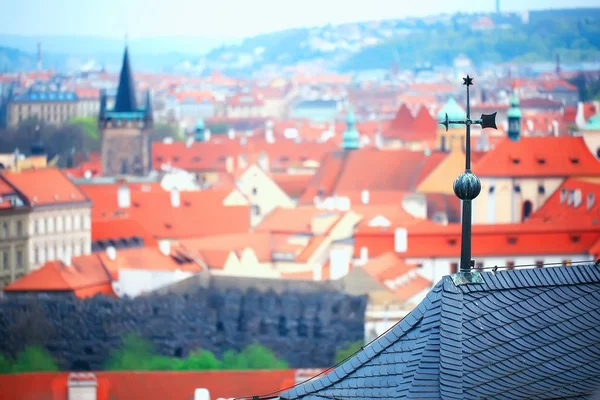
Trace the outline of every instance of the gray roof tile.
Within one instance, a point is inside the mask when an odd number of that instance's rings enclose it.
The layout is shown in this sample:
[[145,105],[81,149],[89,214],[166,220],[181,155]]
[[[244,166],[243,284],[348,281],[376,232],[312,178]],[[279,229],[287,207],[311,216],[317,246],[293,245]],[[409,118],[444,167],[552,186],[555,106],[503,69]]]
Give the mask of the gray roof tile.
[[310,398],[324,398],[370,399],[381,398],[502,399],[576,397],[586,398],[600,382],[597,372],[600,360],[600,268],[587,265],[577,266],[482,273],[485,284],[455,286],[449,277],[443,278],[416,309],[382,338],[377,340],[343,365],[326,376],[282,394],[281,399]]

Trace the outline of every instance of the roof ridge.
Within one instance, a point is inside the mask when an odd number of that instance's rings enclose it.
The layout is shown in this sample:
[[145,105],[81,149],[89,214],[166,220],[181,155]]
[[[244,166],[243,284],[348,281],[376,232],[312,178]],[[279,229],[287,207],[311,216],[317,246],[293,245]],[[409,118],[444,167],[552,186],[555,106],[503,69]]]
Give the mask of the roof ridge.
[[566,266],[560,266],[540,268],[528,268],[490,272],[484,272],[480,273],[483,279],[483,284],[478,284],[460,285],[456,287],[463,292],[476,292],[537,287],[566,286],[587,283],[600,283],[600,268],[591,263]]
[[[301,397],[321,390],[332,385],[341,380],[380,354],[395,343],[402,336],[413,330],[426,316],[432,312],[437,312],[437,308],[431,306],[440,301],[441,296],[440,293],[443,289],[442,283],[444,278],[428,294],[422,302],[405,317],[381,335],[366,345],[362,347],[360,351],[356,353],[342,364],[335,367],[332,371],[320,378],[313,381],[308,381],[281,394],[280,399],[291,399]],[[385,340],[386,344],[382,344]]]

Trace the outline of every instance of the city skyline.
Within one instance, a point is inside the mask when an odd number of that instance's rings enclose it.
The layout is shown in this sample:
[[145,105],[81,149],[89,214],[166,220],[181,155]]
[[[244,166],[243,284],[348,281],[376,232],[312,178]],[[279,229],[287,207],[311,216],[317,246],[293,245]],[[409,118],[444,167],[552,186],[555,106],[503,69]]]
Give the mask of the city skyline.
[[[226,0],[210,4],[210,10],[205,10],[205,4],[188,0],[175,0],[168,2],[160,0],[129,0],[125,3],[117,0],[107,0],[100,3],[65,0],[59,9],[54,3],[41,0],[25,0],[17,3],[10,0],[0,0],[1,8],[4,12],[0,14],[0,35],[59,36],[65,35],[94,36],[110,38],[123,38],[126,34],[130,39],[156,37],[171,37],[175,36],[194,37],[239,38],[292,28],[364,21],[461,12],[493,12],[496,7],[496,0],[481,2],[470,1],[468,7],[464,7],[464,2],[450,2],[439,0],[427,0],[412,5],[410,10],[400,8],[391,10],[389,1],[375,0],[350,6],[341,0],[290,2],[276,2],[272,0],[256,0],[251,3],[238,0]],[[558,8],[597,7],[597,0],[524,0],[501,0],[501,11],[519,11]]]

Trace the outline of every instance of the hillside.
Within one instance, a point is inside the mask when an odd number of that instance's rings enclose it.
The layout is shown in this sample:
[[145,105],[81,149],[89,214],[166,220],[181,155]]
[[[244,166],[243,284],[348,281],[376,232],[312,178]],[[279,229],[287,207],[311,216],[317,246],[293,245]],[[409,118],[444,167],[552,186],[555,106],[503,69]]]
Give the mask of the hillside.
[[0,71],[12,72],[24,69],[31,69],[35,68],[36,62],[35,57],[30,54],[28,54],[13,48],[0,46]]
[[463,53],[477,63],[553,61],[558,53],[564,62],[597,61],[600,57],[600,8],[585,9],[532,11],[526,18],[519,14],[459,14],[416,19],[392,20],[290,30],[248,38],[238,45],[219,48],[208,53],[209,67],[235,69],[257,69],[267,65],[285,66],[301,62],[321,63],[326,66],[346,71],[379,68],[388,68],[394,63],[402,67],[413,67],[418,64],[449,65],[458,54]]

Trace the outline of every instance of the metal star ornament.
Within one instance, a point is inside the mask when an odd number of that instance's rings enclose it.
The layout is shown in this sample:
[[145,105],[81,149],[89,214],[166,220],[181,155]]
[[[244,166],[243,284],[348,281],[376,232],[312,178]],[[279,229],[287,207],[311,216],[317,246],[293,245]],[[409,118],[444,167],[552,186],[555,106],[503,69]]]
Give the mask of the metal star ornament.
[[464,85],[468,86],[473,85],[473,78],[468,75],[467,76],[466,78],[463,78],[463,85]]

